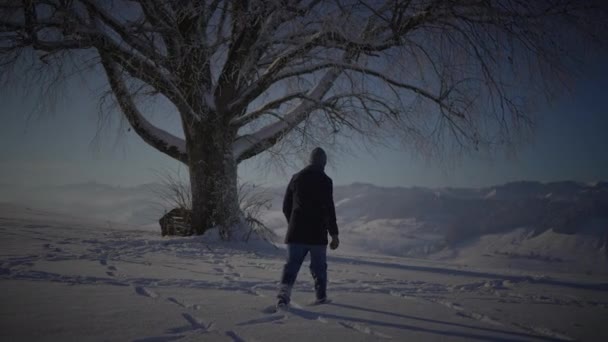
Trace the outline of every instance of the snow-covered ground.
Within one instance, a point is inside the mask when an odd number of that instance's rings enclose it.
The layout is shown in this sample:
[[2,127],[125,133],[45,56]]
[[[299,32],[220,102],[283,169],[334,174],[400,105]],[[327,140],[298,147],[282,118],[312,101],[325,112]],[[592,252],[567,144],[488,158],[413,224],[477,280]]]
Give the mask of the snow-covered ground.
[[[69,216],[13,204],[0,204],[0,341],[373,341],[384,340],[407,341],[546,341],[563,340],[608,341],[608,276],[594,271],[555,269],[553,260],[536,258],[545,267],[536,271],[497,267],[483,268],[438,261],[356,252],[347,248],[329,252],[329,293],[334,302],[319,306],[307,305],[313,299],[312,280],[306,266],[302,268],[293,297],[293,306],[285,312],[269,313],[267,308],[272,305],[284,258],[284,250],[267,244],[222,243],[211,234],[202,237],[162,238],[157,231],[138,231],[129,226]],[[552,241],[555,237],[541,235],[536,236]],[[342,239],[349,245],[346,233]]]

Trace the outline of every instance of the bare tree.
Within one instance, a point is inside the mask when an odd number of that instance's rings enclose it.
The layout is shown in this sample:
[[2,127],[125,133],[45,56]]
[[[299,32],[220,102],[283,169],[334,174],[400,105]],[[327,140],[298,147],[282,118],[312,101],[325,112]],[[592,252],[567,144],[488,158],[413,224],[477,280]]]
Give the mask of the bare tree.
[[[73,56],[88,56],[83,63],[105,73],[113,97],[134,131],[151,146],[188,166],[192,191],[193,227],[199,235],[215,225],[224,230],[244,219],[237,201],[237,164],[270,149],[298,133],[308,137],[342,134],[365,136],[379,130],[421,142],[453,143],[464,149],[509,145],[534,122],[527,109],[529,98],[551,90],[558,80],[571,70],[572,53],[579,42],[600,39],[593,33],[602,31],[604,13],[599,1],[577,0],[530,1],[526,0],[374,0],[267,0],[201,1],[191,0],[5,0],[0,2],[0,67],[6,70],[28,56],[36,56],[43,65],[63,65]],[[183,139],[153,125],[141,110],[141,101],[147,96],[163,97],[172,103],[183,128]]]

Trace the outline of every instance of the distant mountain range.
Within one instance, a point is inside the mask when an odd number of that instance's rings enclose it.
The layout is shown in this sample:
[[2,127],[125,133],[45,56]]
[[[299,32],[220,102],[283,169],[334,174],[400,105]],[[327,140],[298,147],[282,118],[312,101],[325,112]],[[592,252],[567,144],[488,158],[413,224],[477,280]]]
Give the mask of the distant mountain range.
[[[344,247],[401,256],[456,257],[469,254],[501,256],[509,259],[520,256],[561,260],[569,255],[586,256],[586,260],[608,260],[608,181],[590,184],[568,181],[547,183],[523,181],[482,188],[465,188],[381,187],[370,184],[358,183],[334,187],[334,197],[340,229],[345,237]],[[158,220],[168,208],[158,194],[163,185],[153,183],[130,187],[120,187],[90,182],[63,186],[21,187],[0,184],[0,201],[18,203],[108,222],[115,222],[142,229],[159,230]],[[281,237],[284,233],[286,224],[281,210],[284,188],[258,188],[253,189],[270,200],[271,208],[262,214],[262,220]]]
[[484,188],[475,189],[467,188],[447,188],[433,189],[416,187],[412,188],[384,188],[366,184],[355,184],[336,188],[334,197],[339,209],[339,213],[349,219],[362,219],[367,220],[380,219],[412,218],[442,227],[448,236],[448,240],[457,240],[473,235],[499,232],[518,227],[533,227],[538,235],[549,228],[557,232],[569,234],[581,231],[593,220],[608,219],[608,182],[602,182],[587,184],[569,181],[546,183],[522,181]]
[[[550,228],[565,233],[575,233],[588,220],[596,218],[608,218],[608,181],[589,184],[570,181],[544,183],[529,181],[522,181],[482,188],[465,188],[383,187],[362,183],[334,187],[334,198],[338,214],[344,223],[354,220],[371,221],[377,219],[393,219],[414,218],[418,220],[440,224],[446,229],[455,231],[455,235],[462,236],[469,230],[487,232],[501,231],[513,226],[533,226],[540,232]],[[59,186],[22,187],[0,184],[0,200],[28,204],[53,209],[64,210],[89,216],[102,216],[108,220],[134,224],[144,224],[157,221],[165,209],[159,194],[163,186],[154,182],[133,187],[121,187],[92,182]],[[272,200],[271,210],[281,211],[283,188],[259,188],[259,190]]]

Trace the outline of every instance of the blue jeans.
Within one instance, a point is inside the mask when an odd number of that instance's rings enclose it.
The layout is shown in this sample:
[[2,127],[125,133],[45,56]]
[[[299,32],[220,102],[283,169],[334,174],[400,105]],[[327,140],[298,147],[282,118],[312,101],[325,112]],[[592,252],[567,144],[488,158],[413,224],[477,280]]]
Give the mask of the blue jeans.
[[315,293],[317,299],[322,299],[326,297],[327,277],[327,270],[326,255],[327,245],[294,244],[287,244],[287,261],[284,266],[281,281],[281,287],[277,297],[288,303],[290,301],[291,289],[293,286],[300,268],[309,251],[311,256],[310,269],[314,281]]

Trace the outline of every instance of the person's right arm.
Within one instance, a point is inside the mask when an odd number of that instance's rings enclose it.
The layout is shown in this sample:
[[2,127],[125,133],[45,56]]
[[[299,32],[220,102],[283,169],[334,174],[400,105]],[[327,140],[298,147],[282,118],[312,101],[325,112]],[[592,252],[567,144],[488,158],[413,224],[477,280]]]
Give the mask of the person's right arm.
[[293,176],[287,187],[283,202],[283,212],[285,216],[288,223],[289,223],[292,209],[293,201],[293,189],[292,191]]

